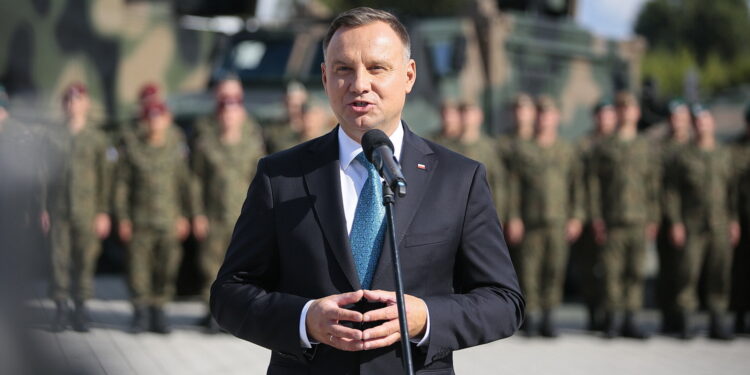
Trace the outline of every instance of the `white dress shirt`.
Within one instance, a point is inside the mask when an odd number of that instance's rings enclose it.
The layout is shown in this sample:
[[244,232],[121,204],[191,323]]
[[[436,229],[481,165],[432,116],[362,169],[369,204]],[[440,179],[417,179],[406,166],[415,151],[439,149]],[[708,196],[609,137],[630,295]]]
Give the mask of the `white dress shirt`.
[[[368,177],[367,168],[355,160],[356,156],[363,151],[361,145],[346,134],[339,125],[338,131],[339,157],[339,168],[343,208],[347,226],[347,233],[351,233],[356,208],[361,190]],[[311,300],[305,304],[301,313],[299,325],[299,332],[301,344],[303,348],[311,348],[311,342],[308,338],[306,330],[306,317],[308,309],[313,301]],[[400,122],[398,127],[389,138],[393,144],[394,148],[394,154],[397,160],[400,160],[404,134],[403,126]],[[426,329],[424,337],[420,340],[416,341],[412,339],[412,342],[418,342],[418,346],[426,345],[430,330],[429,312],[428,314]]]

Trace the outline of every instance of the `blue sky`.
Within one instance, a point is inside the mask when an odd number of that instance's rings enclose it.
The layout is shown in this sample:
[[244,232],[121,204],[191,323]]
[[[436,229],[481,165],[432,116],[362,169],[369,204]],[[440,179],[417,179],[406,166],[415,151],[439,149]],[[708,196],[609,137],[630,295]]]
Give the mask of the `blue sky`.
[[623,39],[630,37],[632,34],[632,27],[639,10],[646,0],[579,0],[577,15],[576,19],[581,25],[599,35],[612,38]]

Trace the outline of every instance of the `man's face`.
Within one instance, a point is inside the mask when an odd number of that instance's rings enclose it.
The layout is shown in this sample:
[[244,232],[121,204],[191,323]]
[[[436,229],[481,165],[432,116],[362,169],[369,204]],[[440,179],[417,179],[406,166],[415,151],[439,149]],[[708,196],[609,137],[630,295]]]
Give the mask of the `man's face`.
[[533,105],[523,104],[515,107],[514,114],[517,127],[524,128],[529,128],[533,126],[537,114],[536,109]]
[[246,113],[243,106],[240,101],[239,103],[234,103],[223,106],[219,111],[218,114],[221,126],[226,130],[230,129],[234,129],[242,125],[246,118]]
[[395,131],[401,117],[406,95],[411,91],[416,78],[416,66],[414,61],[406,59],[404,45],[390,26],[382,22],[377,22],[355,28],[345,27],[337,30],[330,42],[326,51],[326,60],[322,65],[323,84],[333,111],[344,131],[353,139],[359,140],[366,131],[373,129],[379,129],[390,135]]
[[89,109],[90,103],[88,95],[74,95],[67,99],[65,105],[65,109],[68,117],[85,117],[87,114]]
[[615,111],[613,107],[607,106],[599,110],[596,115],[596,120],[597,132],[604,135],[609,135],[615,130],[617,121],[617,116]]
[[669,123],[673,133],[683,133],[689,131],[690,123],[690,113],[687,106],[680,106],[673,111],[670,117]]
[[471,105],[466,107],[462,113],[462,122],[465,129],[469,129],[474,130],[477,128],[481,127],[483,120],[483,114],[482,110],[477,106]]
[[456,137],[460,135],[461,129],[461,115],[460,111],[457,106],[451,105],[445,105],[441,110],[441,124],[443,133],[451,137]]
[[709,111],[703,111],[695,118],[694,123],[695,129],[698,136],[703,137],[710,136],[714,134],[715,128],[715,124],[714,119],[712,115]]
[[541,133],[552,132],[556,132],[558,128],[559,120],[559,114],[557,110],[553,109],[545,109],[547,110],[540,111],[538,115],[537,126],[537,132]]
[[167,129],[170,125],[171,121],[170,115],[165,112],[148,116],[146,123],[149,133],[154,134],[163,134]]
[[626,104],[617,107],[618,122],[622,124],[632,124],[637,123],[640,118],[641,113],[639,105],[631,104]]
[[229,79],[221,82],[219,84],[215,89],[215,97],[217,101],[223,97],[243,97],[244,91],[243,87],[240,81],[233,79]]

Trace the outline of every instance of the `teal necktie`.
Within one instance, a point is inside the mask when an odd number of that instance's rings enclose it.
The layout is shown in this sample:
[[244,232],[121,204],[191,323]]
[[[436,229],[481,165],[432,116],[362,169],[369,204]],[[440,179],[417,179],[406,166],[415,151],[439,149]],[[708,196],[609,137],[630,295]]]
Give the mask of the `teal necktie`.
[[381,180],[374,165],[367,160],[362,152],[354,158],[367,169],[368,176],[361,190],[356,208],[350,236],[350,241],[355,265],[362,288],[369,289],[371,285],[373,276],[382,248],[385,230],[385,208],[382,203],[382,187]]

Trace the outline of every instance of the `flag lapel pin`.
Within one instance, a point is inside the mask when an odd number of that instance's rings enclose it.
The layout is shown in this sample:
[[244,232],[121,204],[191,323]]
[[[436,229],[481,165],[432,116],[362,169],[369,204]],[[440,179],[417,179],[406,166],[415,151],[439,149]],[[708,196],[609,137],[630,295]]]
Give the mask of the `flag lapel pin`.
[[426,165],[424,164],[418,163],[417,166],[417,168],[422,170],[426,170]]

